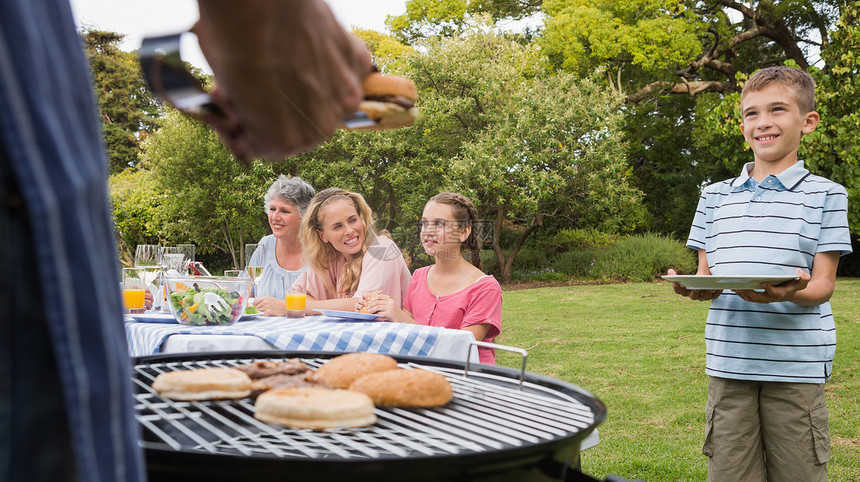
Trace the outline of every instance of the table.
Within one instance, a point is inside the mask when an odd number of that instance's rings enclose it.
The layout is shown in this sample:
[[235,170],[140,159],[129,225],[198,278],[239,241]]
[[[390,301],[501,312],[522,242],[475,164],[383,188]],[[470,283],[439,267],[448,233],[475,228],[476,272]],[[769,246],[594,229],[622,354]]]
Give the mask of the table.
[[163,353],[224,351],[263,351],[267,350],[308,351],[376,352],[393,355],[422,356],[464,362],[468,353],[472,354],[472,361],[477,362],[477,348],[469,344],[475,340],[472,332],[420,325],[384,322],[355,322],[322,316],[310,316],[299,319],[276,317],[253,317],[230,326],[185,326],[168,319],[168,323],[145,323],[126,318],[126,331],[130,356],[141,356]]

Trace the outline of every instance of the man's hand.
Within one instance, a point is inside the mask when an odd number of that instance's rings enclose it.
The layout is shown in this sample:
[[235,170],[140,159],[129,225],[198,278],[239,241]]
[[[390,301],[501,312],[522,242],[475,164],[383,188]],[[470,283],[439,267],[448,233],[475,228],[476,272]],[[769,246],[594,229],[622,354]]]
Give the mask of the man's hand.
[[217,85],[212,92],[213,99],[226,110],[227,119],[206,117],[237,157],[244,160],[260,157],[277,160],[312,148],[331,135],[344,116],[356,110],[363,96],[361,82],[371,71],[370,56],[366,47],[358,38],[345,31],[323,0],[283,1],[259,0],[199,0],[200,20],[194,28],[202,50],[214,73]]

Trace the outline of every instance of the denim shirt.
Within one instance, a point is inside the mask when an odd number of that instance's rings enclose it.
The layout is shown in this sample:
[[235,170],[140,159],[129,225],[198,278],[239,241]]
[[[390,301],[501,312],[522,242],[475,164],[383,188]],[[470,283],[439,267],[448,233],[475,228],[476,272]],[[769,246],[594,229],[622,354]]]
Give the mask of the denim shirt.
[[106,186],[107,162],[88,67],[67,0],[5,0],[0,3],[0,148],[12,182],[17,184],[32,228],[28,235],[37,255],[32,267],[38,273],[39,283],[32,290],[33,310],[44,310],[62,384],[66,410],[80,481],[144,481],[142,454],[138,446],[139,428],[133,414],[131,374],[123,323],[117,260]]

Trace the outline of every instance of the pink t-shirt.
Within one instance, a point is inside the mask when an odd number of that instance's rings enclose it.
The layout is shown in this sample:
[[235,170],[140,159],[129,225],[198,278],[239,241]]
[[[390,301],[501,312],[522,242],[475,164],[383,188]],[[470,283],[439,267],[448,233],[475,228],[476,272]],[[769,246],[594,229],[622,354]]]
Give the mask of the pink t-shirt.
[[293,285],[304,288],[307,294],[317,300],[323,300],[352,297],[357,293],[366,293],[371,291],[378,290],[389,296],[401,307],[406,294],[411,276],[401,253],[394,242],[389,238],[378,236],[369,247],[362,260],[362,269],[357,290],[351,293],[337,293],[327,286],[324,279],[328,279],[331,287],[337,287],[346,260],[340,255],[330,263],[329,269],[323,272],[319,272],[312,268],[303,273]]
[[[427,282],[427,277],[430,266],[415,270],[404,303],[404,308],[412,313],[413,319],[417,322],[426,325],[457,329],[477,324],[490,324],[489,332],[482,341],[490,342],[501,333],[501,311],[502,299],[500,285],[493,276],[486,276],[461,291],[439,297],[431,291]],[[494,349],[479,347],[479,359],[481,363],[495,364]]]

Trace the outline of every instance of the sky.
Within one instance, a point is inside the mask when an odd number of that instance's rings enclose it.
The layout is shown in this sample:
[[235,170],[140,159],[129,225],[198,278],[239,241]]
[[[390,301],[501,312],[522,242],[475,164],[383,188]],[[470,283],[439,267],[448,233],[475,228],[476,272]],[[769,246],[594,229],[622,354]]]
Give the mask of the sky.
[[[70,0],[77,27],[83,26],[100,30],[116,32],[127,36],[121,48],[127,51],[135,51],[140,45],[141,39],[146,36],[181,32],[191,27],[198,18],[197,1],[192,0]],[[326,0],[336,16],[348,30],[357,27],[385,32],[385,20],[388,15],[400,15],[404,13],[406,0]],[[207,72],[212,73],[191,36],[191,40],[182,44],[182,57]]]

